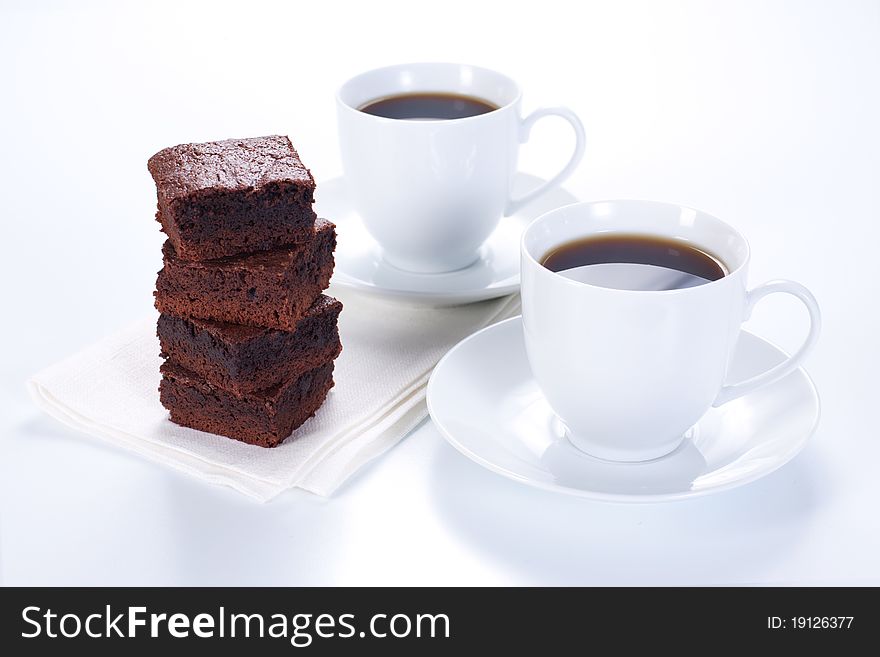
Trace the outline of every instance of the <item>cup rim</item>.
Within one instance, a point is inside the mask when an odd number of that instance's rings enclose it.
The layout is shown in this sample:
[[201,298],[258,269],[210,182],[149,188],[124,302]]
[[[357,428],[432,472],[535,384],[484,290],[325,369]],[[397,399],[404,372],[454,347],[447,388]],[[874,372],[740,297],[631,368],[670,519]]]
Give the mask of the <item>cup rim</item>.
[[[633,295],[663,295],[691,293],[700,290],[710,289],[741,273],[749,263],[751,256],[751,247],[744,235],[731,225],[712,214],[690,206],[668,202],[643,199],[608,199],[592,201],[579,201],[553,209],[535,218],[524,230],[520,240],[520,253],[539,269],[566,283],[580,288],[584,287],[614,293]],[[631,290],[605,287],[572,279],[544,267],[526,246],[526,241],[531,231],[549,216],[575,206],[584,207],[602,204],[623,204],[644,204],[692,211],[709,218],[725,227],[741,241],[745,251],[742,260],[737,267],[731,270],[723,277],[694,287],[665,290]],[[652,234],[648,230],[644,234]],[[609,233],[617,231],[602,231]]]
[[[522,99],[522,88],[513,78],[496,70],[485,67],[459,62],[440,62],[420,61],[388,65],[367,70],[350,77],[337,88],[335,98],[339,107],[343,107],[348,111],[382,122],[392,122],[396,124],[432,125],[441,124],[457,124],[482,119],[513,107]],[[361,111],[344,100],[342,94],[346,87],[359,78],[380,72],[412,67],[449,67],[460,68],[465,67],[501,77],[511,84],[515,91],[514,97],[508,102],[489,112],[473,116],[451,119],[421,119],[417,121],[409,121],[373,115]],[[384,96],[377,96],[377,100]]]

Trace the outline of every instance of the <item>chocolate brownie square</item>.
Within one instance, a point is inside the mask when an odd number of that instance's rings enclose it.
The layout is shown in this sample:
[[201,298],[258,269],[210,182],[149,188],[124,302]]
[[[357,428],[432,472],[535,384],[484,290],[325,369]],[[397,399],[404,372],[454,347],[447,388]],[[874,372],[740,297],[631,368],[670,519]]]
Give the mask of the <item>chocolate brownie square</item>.
[[149,159],[148,168],[157,186],[158,208],[157,217],[179,257],[188,260],[204,260],[270,249],[284,245],[306,241],[313,235],[316,216],[312,208],[315,181],[286,136],[265,137],[179,145],[158,152]]
[[264,447],[275,447],[313,415],[322,404],[333,385],[333,361],[326,363],[304,373],[298,377],[266,391],[239,396],[210,384],[191,372],[167,360],[161,367],[160,400],[164,407],[169,410],[172,421],[183,426],[229,437],[247,443]]
[[161,314],[156,330],[160,340],[161,355],[197,375],[208,383],[240,395],[276,386],[337,357],[341,351],[337,322],[342,306],[340,301],[322,294],[309,309],[293,331],[284,331]]
[[156,307],[163,313],[291,331],[319,294],[328,286],[334,265],[333,251],[336,244],[335,227],[331,222],[318,218],[314,237],[307,242],[249,255],[205,261],[190,261],[179,258],[172,244],[167,240],[163,248],[163,267],[158,276],[155,295]]

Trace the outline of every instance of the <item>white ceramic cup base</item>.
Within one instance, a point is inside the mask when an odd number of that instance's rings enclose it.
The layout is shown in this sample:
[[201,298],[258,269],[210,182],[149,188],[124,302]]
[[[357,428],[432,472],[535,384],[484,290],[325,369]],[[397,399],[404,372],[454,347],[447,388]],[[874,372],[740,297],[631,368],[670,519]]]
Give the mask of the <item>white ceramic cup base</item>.
[[623,463],[639,463],[651,461],[664,457],[676,451],[690,434],[691,430],[670,441],[653,445],[650,449],[632,450],[609,447],[609,443],[616,442],[612,439],[601,441],[593,437],[575,434],[557,417],[556,420],[559,424],[565,437],[571,445],[581,452],[588,456],[605,461]]
[[[509,295],[519,291],[520,276],[519,245],[522,232],[532,220],[549,210],[576,202],[577,198],[562,187],[557,187],[502,221],[479,250],[479,257],[471,266],[446,274],[427,274],[410,272],[392,265],[383,258],[380,245],[371,237],[354,205],[346,179],[339,177],[321,182],[321,191],[315,202],[315,210],[319,216],[332,218],[337,227],[337,247],[335,251],[335,267],[332,283],[335,288],[346,288],[387,301],[431,307],[446,307],[477,302]],[[516,196],[524,195],[546,182],[546,178],[517,172],[513,180],[513,191]]]
[[444,274],[462,270],[476,263],[480,256],[479,250],[467,254],[447,258],[443,267],[439,270],[423,259],[419,258],[414,259],[389,253],[384,249],[380,251],[382,260],[389,265],[405,272],[420,274]]

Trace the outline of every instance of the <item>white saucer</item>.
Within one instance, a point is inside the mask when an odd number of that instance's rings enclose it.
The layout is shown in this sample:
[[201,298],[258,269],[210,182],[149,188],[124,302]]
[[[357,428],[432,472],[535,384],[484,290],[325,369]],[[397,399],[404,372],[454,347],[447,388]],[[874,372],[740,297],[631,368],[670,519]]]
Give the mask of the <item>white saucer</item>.
[[[520,279],[519,244],[522,231],[534,218],[552,209],[575,202],[577,198],[562,188],[551,190],[514,215],[501,219],[497,228],[482,246],[480,259],[469,267],[454,272],[439,274],[421,274],[404,271],[386,263],[381,256],[379,246],[367,232],[354,208],[347,192],[344,178],[340,177],[319,184],[316,194],[315,212],[337,224],[338,240],[333,284],[398,301],[434,306],[458,305],[507,295],[518,291]],[[514,180],[514,195],[519,196],[546,181],[540,177],[519,173]]]
[[[598,460],[575,449],[563,435],[561,428],[533,378],[525,353],[521,317],[515,317],[477,332],[451,349],[435,368],[427,390],[428,407],[434,423],[453,446],[474,461],[495,472],[535,487],[599,500],[617,502],[660,502],[699,496],[739,486],[765,476],[789,461],[801,450],[819,422],[819,400],[817,391],[803,368],[776,383],[707,412],[689,432],[688,438],[674,453],[650,462],[627,464]],[[785,359],[787,354],[759,337],[742,331],[731,368],[731,381],[743,380]]]

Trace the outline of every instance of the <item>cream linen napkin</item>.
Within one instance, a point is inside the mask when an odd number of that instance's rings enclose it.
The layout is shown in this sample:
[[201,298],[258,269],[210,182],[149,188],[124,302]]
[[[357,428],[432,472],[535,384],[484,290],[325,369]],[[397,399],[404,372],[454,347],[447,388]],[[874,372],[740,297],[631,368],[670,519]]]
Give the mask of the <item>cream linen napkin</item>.
[[345,303],[339,324],[344,351],[336,362],[335,385],[322,409],[291,438],[275,449],[264,449],[173,424],[158,399],[160,352],[153,318],[137,323],[36,374],[26,383],[35,401],[47,414],[70,426],[211,483],[227,485],[258,500],[265,501],[294,486],[326,497],[362,466],[398,442],[427,415],[425,400],[427,380],[435,364],[453,345],[477,329],[519,313],[519,296],[445,309],[431,309],[392,304],[338,290],[329,291]]

